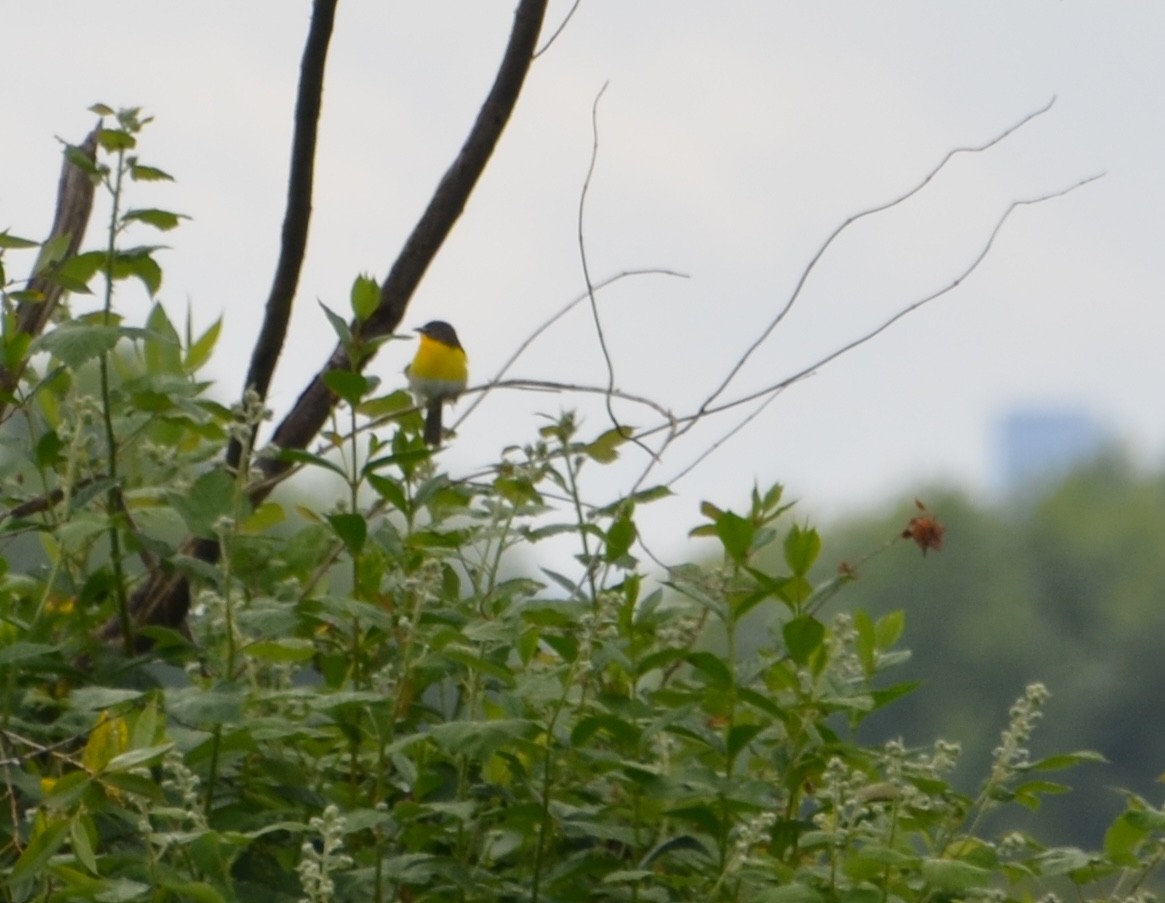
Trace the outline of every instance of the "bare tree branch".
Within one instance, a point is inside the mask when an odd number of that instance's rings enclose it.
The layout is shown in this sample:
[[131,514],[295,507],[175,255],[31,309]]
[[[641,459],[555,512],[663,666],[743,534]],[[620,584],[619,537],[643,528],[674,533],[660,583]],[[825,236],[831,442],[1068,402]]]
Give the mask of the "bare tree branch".
[[[418,284],[461,213],[489,159],[514,108],[531,61],[548,0],[520,0],[509,42],[493,85],[458,156],[451,164],[381,287],[379,305],[364,323],[353,321],[351,328],[356,344],[371,347],[375,339],[392,333],[398,326]],[[324,424],[336,400],[324,382],[324,376],[331,370],[361,368],[371,357],[351,362],[344,347],[338,343],[326,364],[313,379],[275,431],[271,443],[281,448],[304,449]],[[263,464],[268,477],[287,467],[287,463],[270,457]]]
[[[360,369],[372,358],[376,339],[392,333],[399,324],[415,289],[463,210],[512,113],[529,67],[548,0],[520,0],[507,46],[494,83],[457,158],[445,174],[382,285],[379,304],[367,320],[350,324],[355,345],[367,352],[354,362],[339,343],[322,369],[313,378],[274,433],[271,444],[282,449],[305,449],[322,427],[337,400],[323,382],[325,374],[335,369]],[[136,589],[130,604],[136,626],[158,625],[181,629],[189,609],[190,589],[184,573],[157,569]],[[253,486],[249,494],[254,504],[264,499],[292,463],[270,455],[260,461],[264,479]],[[216,561],[220,553],[218,540],[189,536],[181,545],[178,553],[205,562]],[[304,182],[289,192],[288,219],[285,223],[285,240],[288,235],[288,221],[296,222],[291,207],[296,198],[311,205]],[[277,326],[285,296],[280,296],[269,315]],[[102,636],[114,639],[120,630],[115,621],[104,626]],[[306,229],[306,208],[300,228]]]
[[[326,60],[338,0],[315,0],[309,31],[302,58],[295,113],[286,207],[282,230],[281,249],[266,307],[265,317],[253,349],[244,389],[256,392],[261,400],[266,398],[274,370],[283,347],[307,244],[310,220],[315,157]],[[227,466],[232,469],[240,466],[245,444],[236,437],[231,440],[226,456]]]
[[[64,236],[68,237],[63,254],[58,258],[62,261],[77,254],[84,237],[93,203],[95,187],[93,175],[74,162],[66,152],[63,159],[58,191],[56,210],[46,245]],[[65,291],[61,284],[53,279],[51,272],[32,275],[27,288],[41,296],[39,301],[22,301],[16,309],[16,329],[34,338],[43,331]],[[97,142],[101,127],[99,123],[76,149],[86,159],[95,166]],[[0,390],[6,393],[14,392],[22,372],[11,372],[6,368],[0,368]],[[8,404],[0,397],[0,419],[3,415]]]

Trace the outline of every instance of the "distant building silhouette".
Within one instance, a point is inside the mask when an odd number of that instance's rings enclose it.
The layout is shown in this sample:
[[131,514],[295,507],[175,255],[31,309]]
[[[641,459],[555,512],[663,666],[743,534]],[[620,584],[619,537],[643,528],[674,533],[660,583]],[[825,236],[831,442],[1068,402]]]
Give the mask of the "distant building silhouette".
[[1063,476],[1075,466],[1086,461],[1100,452],[1105,442],[1105,432],[1091,415],[1077,408],[1024,407],[1015,409],[1002,417],[996,429],[1000,463],[999,473],[1002,490],[1006,493],[1026,490],[1031,487],[1041,488]]

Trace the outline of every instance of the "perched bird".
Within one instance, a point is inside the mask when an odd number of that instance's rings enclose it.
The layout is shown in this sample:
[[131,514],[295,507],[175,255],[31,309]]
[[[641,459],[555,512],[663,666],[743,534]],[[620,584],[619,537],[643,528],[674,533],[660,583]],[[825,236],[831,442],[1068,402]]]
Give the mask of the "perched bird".
[[439,445],[442,437],[442,410],[444,403],[454,401],[466,387],[468,378],[467,357],[452,326],[447,322],[434,320],[415,330],[420,334],[419,345],[415,357],[405,370],[412,391],[420,404],[427,408],[423,435],[426,443],[433,446]]

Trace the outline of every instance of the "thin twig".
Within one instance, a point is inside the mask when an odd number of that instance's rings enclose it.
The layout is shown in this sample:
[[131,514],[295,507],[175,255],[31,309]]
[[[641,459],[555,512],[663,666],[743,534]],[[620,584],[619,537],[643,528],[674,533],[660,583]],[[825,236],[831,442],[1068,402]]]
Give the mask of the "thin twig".
[[834,241],[852,225],[860,220],[904,203],[925,188],[947,165],[956,155],[967,153],[979,153],[990,149],[1027,124],[1051,109],[1056,99],[1053,95],[1051,100],[1041,108],[1027,115],[994,137],[979,145],[958,148],[948,151],[941,161],[926,174],[924,178],[910,189],[891,200],[852,215],[834,229],[811,258],[803,270],[794,290],[782,308],[736,362],[721,383],[706,399],[684,432],[691,428],[727,388],[758,348],[763,344],[791,310],[798,299],[810,275]]
[[[709,407],[703,406],[692,414],[679,416],[675,420],[687,427],[703,417],[715,415],[766,397],[765,405],[786,388],[803,380],[834,360],[865,344],[884,332],[904,317],[959,287],[978,268],[988,255],[1004,225],[1016,209],[1040,203],[1064,196],[1102,177],[1104,172],[1081,179],[1065,188],[1034,197],[1012,201],[997,220],[982,247],[967,266],[949,283],[902,308],[874,328],[823,356],[807,366],[776,383],[721,404]],[[644,431],[644,436],[670,429],[672,425],[670,421]],[[689,466],[683,469],[678,476],[669,479],[669,484],[693,469]],[[699,460],[703,460],[708,455],[702,454]],[[636,485],[646,478],[645,474]]]
[[[596,334],[606,367],[609,391],[613,389],[615,381],[614,366],[606,340],[590,274],[584,234],[584,224],[586,203],[596,166],[599,146],[598,131],[598,106],[610,82],[604,84],[597,94],[593,102],[591,111],[592,143],[591,153],[585,178],[580,192],[577,217],[577,241],[581,268]],[[621,429],[616,417],[608,394],[605,404],[607,412],[614,428]]]
[[524,339],[493,377],[489,384],[483,387],[474,400],[457,419],[454,424],[454,428],[465,420],[484,400],[493,386],[501,382],[503,377],[537,338],[579,305],[597,294],[610,285],[625,278],[649,275],[661,275],[679,278],[689,278],[687,274],[664,268],[648,268],[621,271],[598,282],[578,295],[543,322]]
[[581,0],[576,0],[561,22],[542,46],[533,53],[533,58],[536,59],[547,51],[564,30],[581,4]]

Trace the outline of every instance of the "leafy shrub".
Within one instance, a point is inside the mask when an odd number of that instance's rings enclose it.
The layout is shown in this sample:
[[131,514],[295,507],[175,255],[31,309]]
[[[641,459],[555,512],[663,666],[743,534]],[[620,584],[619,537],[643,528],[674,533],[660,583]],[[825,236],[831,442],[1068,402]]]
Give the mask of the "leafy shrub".
[[[982,827],[987,812],[1065,790],[1046,774],[1096,757],[1083,752],[1031,762],[1025,749],[1047,691],[1033,684],[1016,703],[980,793],[968,798],[946,781],[959,747],[943,740],[926,749],[856,743],[855,726],[911,689],[880,678],[906,654],[896,648],[905,617],[829,614],[828,605],[858,571],[849,567],[816,586],[807,577],[822,548],[817,531],[792,521],[779,487],[753,491],[743,514],[705,503],[694,535],[717,543],[718,560],[650,573],[639,562],[636,511],[667,492],[651,488],[600,510],[582,501],[579,474],[612,459],[624,439],[617,431],[588,442],[569,415],[505,454],[488,476],[462,480],[437,471],[408,398],[357,373],[332,373],[328,387],[343,401],[324,454],[270,451],[298,469],[319,469],[344,482],[344,500],[327,508],[252,498],[250,471],[221,465],[227,442],[249,443],[264,412],[251,400],[230,411],[208,400],[197,374],[212,352],[219,328],[182,336],[159,304],[140,327],[124,324],[111,308],[116,281],[135,276],[154,294],[162,277],[150,247],[121,249],[121,233],[131,222],[170,229],[179,218],[160,209],[121,212],[125,180],[165,178],[135,159],[140,117],[126,110],[98,137],[106,159],[89,170],[115,202],[108,249],[59,259],[42,254],[42,273],[80,295],[91,282],[105,286],[101,310],[65,321],[30,344],[14,328],[14,306],[39,302],[6,282],[4,365],[12,375],[4,482],[8,559],[37,562],[2,575],[1,740],[7,805],[0,808],[0,858],[7,900],[729,900],[783,903],[1029,899],[1051,878],[1109,898],[1137,896],[1161,854],[1165,814],[1133,796],[1099,853],[1045,848],[1029,835],[989,836]],[[193,586],[188,616],[174,627],[135,624],[134,589],[156,572]],[[577,568],[522,577],[521,557],[541,541],[571,538]],[[925,550],[941,544],[941,526],[924,511],[904,531]],[[218,544],[215,563],[190,555],[190,537]],[[756,562],[776,543],[782,565],[764,570]],[[369,285],[361,278],[352,292],[357,316]],[[5,235],[6,250],[35,244]]]

